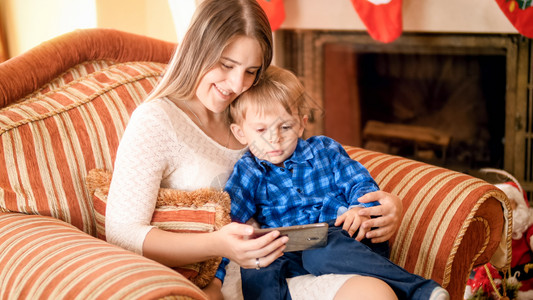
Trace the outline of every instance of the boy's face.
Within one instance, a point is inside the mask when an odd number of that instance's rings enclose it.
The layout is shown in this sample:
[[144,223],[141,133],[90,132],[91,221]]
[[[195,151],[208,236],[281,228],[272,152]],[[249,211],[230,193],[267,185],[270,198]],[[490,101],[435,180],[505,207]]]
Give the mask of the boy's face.
[[279,166],[283,166],[284,161],[291,156],[297,146],[298,138],[302,136],[307,120],[307,116],[300,117],[296,113],[292,115],[285,110],[282,105],[277,105],[270,112],[261,113],[253,105],[247,108],[246,117],[240,125],[236,124],[231,124],[231,129],[236,138],[243,144],[247,144],[253,155],[260,159],[265,160]]

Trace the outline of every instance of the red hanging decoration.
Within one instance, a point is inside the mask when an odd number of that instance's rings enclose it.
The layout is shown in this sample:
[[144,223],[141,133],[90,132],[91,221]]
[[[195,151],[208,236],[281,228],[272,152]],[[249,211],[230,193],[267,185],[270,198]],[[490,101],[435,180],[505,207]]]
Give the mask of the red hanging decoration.
[[390,43],[396,39],[401,35],[403,27],[402,20],[402,0],[351,0],[353,6],[373,39],[386,43]]
[[260,5],[265,12],[269,20],[271,27],[272,31],[278,30],[285,19],[285,11],[284,7],[283,0],[257,0]]
[[533,38],[533,0],[496,0],[501,9],[506,16],[519,33],[529,38]]

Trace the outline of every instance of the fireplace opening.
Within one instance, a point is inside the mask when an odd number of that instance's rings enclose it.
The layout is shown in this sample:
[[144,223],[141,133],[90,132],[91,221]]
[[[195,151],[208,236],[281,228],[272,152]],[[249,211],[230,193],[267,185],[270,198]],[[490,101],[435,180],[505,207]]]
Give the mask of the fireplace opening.
[[365,148],[416,159],[460,171],[486,167],[503,168],[504,160],[506,71],[506,55],[480,55],[464,53],[368,52],[344,43],[326,43],[324,47],[324,133],[342,143],[360,146]]
[[372,146],[383,152],[406,156],[469,174],[480,167],[492,167],[506,170],[520,181],[529,198],[533,199],[533,41],[516,35],[432,33],[405,32],[392,43],[385,44],[375,41],[365,32],[345,30],[307,30],[279,29],[274,37],[278,44],[276,63],[293,71],[301,79],[314,102],[304,137],[323,134],[328,135],[346,145],[365,147]]

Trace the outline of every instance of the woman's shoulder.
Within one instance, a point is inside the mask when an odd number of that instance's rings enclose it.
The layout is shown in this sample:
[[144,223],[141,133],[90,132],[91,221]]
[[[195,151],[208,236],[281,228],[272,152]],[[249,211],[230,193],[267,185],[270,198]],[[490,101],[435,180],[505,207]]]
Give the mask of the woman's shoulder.
[[167,115],[170,111],[178,109],[171,101],[166,98],[158,98],[153,100],[141,103],[134,111],[132,115],[133,116],[139,115],[142,116],[165,115]]
[[130,122],[141,123],[147,126],[159,126],[171,128],[176,123],[183,124],[187,123],[185,114],[171,101],[166,98],[159,98],[150,101],[141,103],[134,111],[131,116]]

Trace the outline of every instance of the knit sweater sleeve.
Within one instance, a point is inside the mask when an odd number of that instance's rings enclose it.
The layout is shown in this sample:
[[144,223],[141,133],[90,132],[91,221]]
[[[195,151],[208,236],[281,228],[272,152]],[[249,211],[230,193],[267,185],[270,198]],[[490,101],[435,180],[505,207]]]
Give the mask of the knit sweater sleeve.
[[119,145],[113,172],[113,176],[108,196],[106,212],[106,237],[109,242],[142,255],[142,245],[147,234],[152,228],[150,222],[155,208],[158,190],[165,171],[168,167],[167,163],[175,161],[169,158],[173,155],[170,146],[174,144],[171,125],[166,116],[157,106],[143,104],[136,109],[132,115]]

